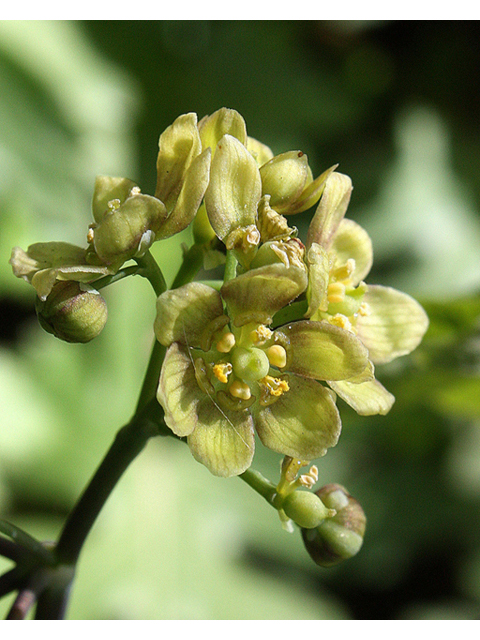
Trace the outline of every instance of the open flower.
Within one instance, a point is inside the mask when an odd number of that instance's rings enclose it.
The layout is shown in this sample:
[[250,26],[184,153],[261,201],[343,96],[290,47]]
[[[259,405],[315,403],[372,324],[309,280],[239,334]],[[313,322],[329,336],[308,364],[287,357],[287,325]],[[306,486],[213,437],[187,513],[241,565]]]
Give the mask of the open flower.
[[320,457],[338,441],[341,424],[334,393],[319,381],[330,380],[341,381],[361,374],[368,366],[368,352],[356,335],[326,322],[306,321],[293,322],[273,331],[269,328],[273,315],[305,290],[307,283],[305,270],[277,263],[253,269],[225,283],[220,292],[200,283],[192,283],[164,293],[158,298],[155,331],[158,340],[168,348],[162,369],[157,397],[164,409],[166,423],[177,436],[186,437],[193,455],[215,475],[224,476],[238,475],[250,466],[254,452],[254,426],[263,444],[276,452],[306,460]]
[[428,317],[420,304],[408,295],[392,288],[378,285],[367,285],[363,280],[369,273],[373,260],[372,243],[366,231],[354,221],[344,218],[349,203],[352,187],[350,177],[337,173],[332,173],[327,180],[324,192],[309,228],[306,247],[309,270],[309,287],[307,293],[309,307],[306,316],[314,320],[324,320],[356,335],[368,349],[369,363],[367,370],[360,376],[338,381],[329,380],[329,386],[356,411],[362,415],[386,414],[394,403],[394,397],[373,376],[374,365],[387,363],[414,350],[421,341],[428,327]]

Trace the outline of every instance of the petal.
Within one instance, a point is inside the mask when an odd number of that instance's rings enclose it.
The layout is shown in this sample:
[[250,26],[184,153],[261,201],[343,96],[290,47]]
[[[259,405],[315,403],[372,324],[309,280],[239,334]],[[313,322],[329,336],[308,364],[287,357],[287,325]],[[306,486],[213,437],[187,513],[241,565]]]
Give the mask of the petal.
[[298,199],[286,210],[284,212],[286,215],[299,213],[305,211],[316,204],[324,191],[327,179],[339,165],[333,165],[314,180],[307,182],[305,187]]
[[205,195],[205,202],[210,222],[218,237],[222,240],[235,229],[255,224],[256,220],[257,205],[261,195],[261,180],[259,170],[254,158],[240,142],[232,136],[227,134],[219,141],[211,166],[210,182]]
[[187,349],[175,342],[167,351],[162,367],[157,394],[157,398],[165,413],[165,423],[177,436],[182,437],[189,435],[197,425],[198,417],[198,404],[206,396],[201,390],[196,380],[194,367]]
[[200,154],[202,149],[200,137],[197,126],[197,116],[194,112],[179,116],[161,135],[159,141],[159,151],[157,159],[157,180],[155,196],[165,204],[168,212],[172,212],[181,189],[186,172],[195,157]]
[[271,196],[270,203],[271,207],[281,214],[285,209],[287,213],[291,202],[297,199],[302,192],[308,177],[308,158],[302,151],[289,151],[276,156],[266,163],[260,169],[260,173],[262,180],[262,195],[267,194]]
[[162,225],[156,236],[156,240],[165,239],[185,229],[193,220],[200,206],[206,190],[209,180],[211,157],[211,150],[207,149],[193,160],[186,172],[184,181],[172,212]]
[[351,332],[323,321],[319,322],[306,320],[286,325],[275,332],[276,340],[287,349],[287,362],[285,371],[289,371],[305,377],[320,380],[345,380],[360,374],[368,367],[368,352],[360,340]]
[[346,175],[334,172],[328,178],[326,182],[322,197],[309,227],[306,246],[308,248],[315,242],[323,246],[328,250],[333,240],[334,235],[347,210],[351,195],[352,189],[352,183],[350,178]]
[[80,282],[91,282],[112,272],[110,268],[105,266],[94,266],[86,263],[86,250],[71,244],[60,242],[50,242],[46,243],[37,243],[29,246],[27,252],[18,247],[14,247],[10,260],[14,275],[25,280],[34,286],[40,299],[45,300],[57,280],[74,280]]
[[334,394],[328,389],[316,381],[291,375],[289,381],[290,389],[276,401],[267,407],[258,406],[255,410],[255,423],[258,434],[263,444],[267,447],[279,453],[309,461],[322,456],[326,453],[327,448],[335,446],[338,440],[341,429],[341,421],[335,402]]
[[202,341],[202,336],[206,327],[209,323],[223,314],[223,306],[220,294],[212,288],[200,283],[193,282],[178,288],[164,292],[157,300],[157,313],[154,324],[155,335],[161,344],[168,346],[176,341],[189,346],[198,347]]
[[256,160],[258,166],[260,167],[274,157],[272,150],[265,144],[247,135],[247,142],[246,146],[248,150]]
[[199,122],[198,127],[203,149],[210,148],[213,155],[219,141],[226,133],[238,139],[244,146],[247,141],[246,125],[244,120],[240,113],[235,110],[223,107],[215,112],[211,115],[205,117]]
[[370,313],[366,315],[359,315],[357,321],[357,334],[369,351],[370,359],[376,364],[381,364],[389,362],[395,358],[409,353],[415,349],[421,341],[428,327],[428,317],[419,303],[408,295],[392,288],[376,285],[369,285],[363,301],[368,304]]
[[103,176],[97,176],[95,182],[92,204],[93,217],[96,222],[100,222],[105,212],[108,211],[108,203],[113,200],[117,199],[122,203],[127,199],[132,189],[137,186],[135,182],[126,178]]
[[327,292],[329,281],[329,271],[330,265],[328,255],[324,248],[316,243],[312,243],[307,255],[307,259],[309,271],[309,278],[307,294],[307,298],[309,306],[305,316],[310,318],[317,310],[326,311],[328,308]]
[[347,260],[353,258],[355,261],[355,268],[352,274],[353,285],[355,286],[359,283],[366,277],[370,270],[373,262],[373,251],[371,239],[368,234],[362,227],[352,220],[343,218],[335,234],[329,251],[337,256],[337,265],[345,264]]
[[275,313],[291,302],[303,292],[307,285],[307,276],[305,271],[297,267],[287,267],[282,263],[277,263],[251,270],[229,281],[222,286],[221,293],[228,306],[229,314],[236,326],[242,326],[250,322],[256,322],[262,324],[270,324]]
[[376,380],[372,380],[356,384],[346,380],[335,382],[329,382],[330,387],[348,404],[360,415],[374,415],[378,414],[383,415],[387,414],[395,402],[395,397],[385,389],[381,383]]
[[198,406],[198,420],[195,430],[188,437],[188,444],[195,459],[203,464],[215,475],[225,477],[235,476],[240,474],[250,467],[253,457],[255,444],[254,440],[253,419],[248,411],[229,411],[220,409],[211,398],[206,397]]

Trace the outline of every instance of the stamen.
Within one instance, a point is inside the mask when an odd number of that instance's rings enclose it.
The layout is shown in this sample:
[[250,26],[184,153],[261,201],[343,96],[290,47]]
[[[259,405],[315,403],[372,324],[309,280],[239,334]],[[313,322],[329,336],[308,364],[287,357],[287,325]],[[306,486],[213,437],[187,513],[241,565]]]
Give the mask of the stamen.
[[235,344],[235,338],[234,333],[228,332],[223,334],[216,344],[216,348],[219,352],[224,353],[229,353]]
[[284,379],[278,378],[268,375],[260,381],[261,391],[260,404],[267,406],[273,403],[277,399],[289,390],[288,382]]
[[353,332],[353,327],[349,319],[345,315],[341,314],[336,314],[328,318],[328,322],[333,325],[349,331]]
[[328,285],[327,295],[328,297],[328,302],[333,304],[336,303],[340,303],[344,301],[345,295],[345,285],[340,282],[335,282]]
[[333,271],[332,275],[336,281],[345,282],[349,281],[355,269],[356,265],[354,258],[349,258],[345,264],[337,268]]
[[267,356],[271,365],[279,368],[283,368],[286,366],[287,358],[286,350],[280,345],[273,345],[267,349]]
[[366,302],[362,302],[358,311],[359,316],[369,316],[371,313],[371,309],[370,305]]
[[272,336],[273,332],[269,328],[264,325],[260,325],[250,333],[250,338],[251,342],[257,346],[262,344],[268,340]]
[[213,372],[216,378],[222,383],[228,383],[228,377],[232,372],[233,368],[231,363],[218,363],[213,366]]
[[121,201],[118,199],[113,199],[109,201],[108,200],[107,207],[112,211],[113,211],[119,208],[121,204]]
[[235,397],[244,400],[248,400],[251,396],[251,391],[249,386],[245,383],[239,380],[234,380],[229,388],[230,394]]

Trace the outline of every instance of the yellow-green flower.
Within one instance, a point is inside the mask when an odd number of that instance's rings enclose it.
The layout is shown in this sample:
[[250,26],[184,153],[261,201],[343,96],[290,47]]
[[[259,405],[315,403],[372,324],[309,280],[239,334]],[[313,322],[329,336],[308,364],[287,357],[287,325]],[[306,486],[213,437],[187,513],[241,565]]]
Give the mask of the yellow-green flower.
[[178,117],[160,136],[157,163],[157,180],[155,196],[143,195],[136,184],[125,178],[97,177],[93,202],[93,212],[95,221],[90,227],[88,239],[92,249],[91,261],[98,258],[103,263],[120,265],[130,258],[142,256],[155,241],[167,238],[183,230],[191,223],[201,204],[209,179],[211,150],[203,149],[197,125],[197,114],[190,113]]
[[34,287],[40,300],[45,301],[57,281],[65,281],[70,280],[88,283],[112,272],[107,265],[90,265],[87,260],[87,250],[71,244],[62,242],[48,242],[46,243],[37,243],[29,246],[26,252],[19,247],[14,247],[10,260],[14,275],[25,280]]
[[305,290],[307,283],[305,270],[277,263],[253,269],[225,283],[220,292],[200,283],[192,283],[163,294],[158,299],[155,332],[159,341],[168,348],[162,369],[157,397],[165,412],[165,422],[177,436],[186,437],[193,455],[215,475],[224,476],[238,475],[250,466],[254,452],[254,426],[264,446],[285,455],[310,460],[324,455],[338,440],[341,424],[334,393],[319,381],[349,379],[363,372],[368,364],[368,352],[356,335],[327,323],[308,320],[290,323],[273,331],[269,328],[273,315]]
[[306,246],[307,262],[309,266],[309,284],[307,295],[309,306],[306,316],[314,320],[326,321],[356,335],[368,349],[369,365],[362,375],[339,381],[329,381],[330,387],[361,415],[386,414],[394,403],[394,397],[373,376],[374,365],[387,363],[400,356],[408,354],[416,348],[421,341],[428,327],[428,317],[418,302],[408,295],[392,288],[378,285],[368,285],[363,281],[370,271],[373,260],[372,244],[367,232],[358,224],[344,217],[349,203],[352,187],[350,177],[334,172],[327,179],[325,189],[309,228]]

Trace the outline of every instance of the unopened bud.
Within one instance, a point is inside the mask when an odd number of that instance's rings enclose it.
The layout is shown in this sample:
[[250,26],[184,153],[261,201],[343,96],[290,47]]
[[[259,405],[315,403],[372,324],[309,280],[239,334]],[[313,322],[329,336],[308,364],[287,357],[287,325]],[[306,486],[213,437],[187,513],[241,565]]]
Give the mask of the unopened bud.
[[282,504],[282,508],[287,516],[295,522],[301,527],[309,530],[319,526],[326,518],[331,518],[335,513],[335,511],[327,508],[316,494],[306,491],[295,491],[286,496]]
[[315,563],[323,567],[333,566],[357,554],[362,546],[366,523],[366,518],[360,503],[350,495],[345,488],[337,484],[331,484],[319,489],[316,494],[327,508],[336,510],[336,514],[333,518],[327,519],[314,528],[302,528],[302,535],[305,546],[309,554]]
[[74,281],[63,281],[56,284],[44,302],[37,298],[36,311],[40,324],[45,330],[63,341],[74,343],[86,343],[98,336],[105,326],[107,319],[107,308],[105,300],[96,290]]

